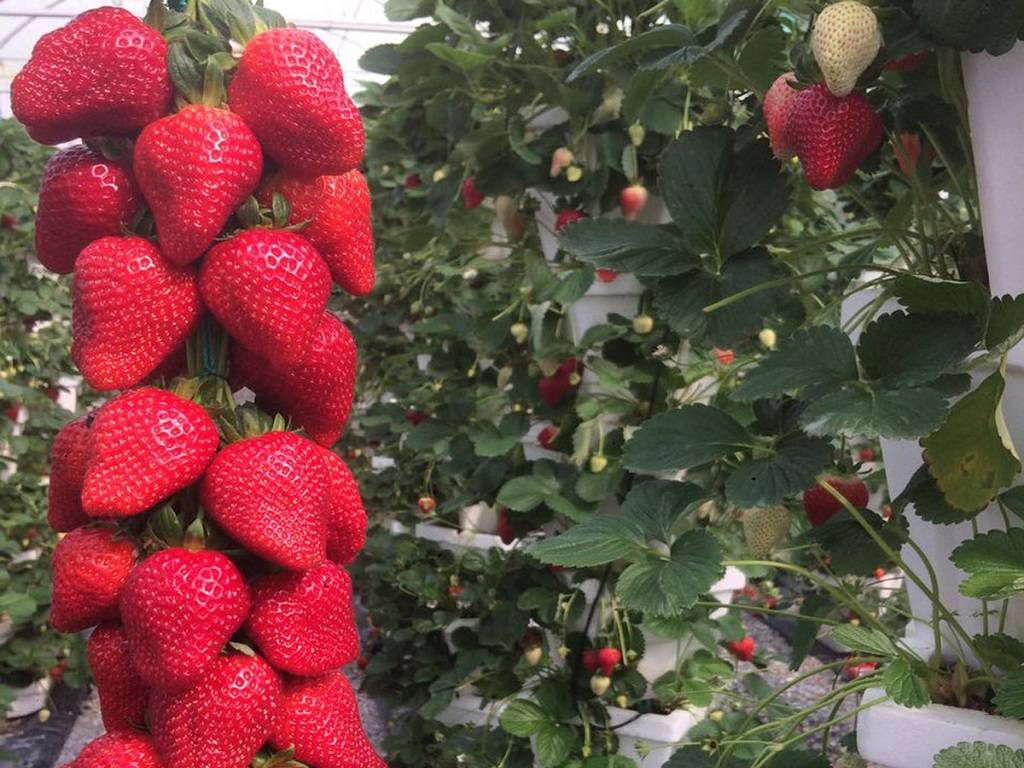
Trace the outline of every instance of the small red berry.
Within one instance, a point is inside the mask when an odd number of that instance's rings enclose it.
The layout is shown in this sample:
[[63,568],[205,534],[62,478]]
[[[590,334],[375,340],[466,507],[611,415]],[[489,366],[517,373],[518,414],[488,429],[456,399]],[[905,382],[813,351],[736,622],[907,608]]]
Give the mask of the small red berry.
[[409,174],[404,181],[404,189],[415,189],[423,185],[422,179],[419,174]]
[[423,496],[418,499],[417,504],[418,507],[423,514],[428,515],[432,514],[436,508],[436,503],[434,498],[430,496]]
[[474,210],[480,206],[484,200],[484,196],[477,188],[474,177],[468,177],[463,183],[462,193],[464,206],[466,210],[470,211]]
[[732,641],[727,644],[730,652],[740,661],[751,661],[754,657],[756,645],[754,638],[750,636],[746,636],[741,641]]
[[586,214],[577,209],[568,209],[560,212],[557,217],[554,228],[556,234],[560,233],[568,225],[577,221],[587,218]]
[[559,433],[559,429],[553,425],[549,425],[542,430],[538,435],[538,442],[545,450],[550,450],[552,442],[556,439]]
[[599,282],[606,283],[612,283],[617,279],[619,275],[617,271],[601,268],[596,269],[596,277]]
[[597,663],[603,676],[610,677],[614,669],[620,662],[622,658],[621,651],[616,648],[609,647],[605,647],[597,650]]
[[718,363],[724,366],[729,366],[735,362],[735,353],[731,350],[724,350],[715,348],[713,353]]

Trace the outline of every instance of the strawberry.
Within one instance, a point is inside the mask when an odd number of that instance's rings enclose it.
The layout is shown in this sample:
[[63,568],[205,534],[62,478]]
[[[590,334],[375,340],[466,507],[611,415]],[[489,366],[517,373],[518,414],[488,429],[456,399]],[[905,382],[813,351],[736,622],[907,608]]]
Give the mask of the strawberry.
[[371,214],[371,198],[365,177],[357,169],[339,176],[322,176],[312,179],[282,172],[273,176],[260,188],[259,199],[265,205],[271,206],[274,192],[280,193],[289,201],[291,211],[289,220],[290,224],[308,223],[301,232],[318,250],[327,264],[334,280],[342,289],[355,296],[365,296],[371,292],[375,283],[374,247]]
[[239,571],[229,558],[218,552],[171,548],[162,550],[142,561],[132,572],[121,594],[120,607],[132,663],[143,680],[154,688],[169,691],[181,691],[195,685],[216,662],[225,644],[242,625],[249,612],[250,600],[248,589]]
[[567,147],[562,146],[558,148],[552,153],[550,167],[550,178],[556,178],[560,175],[574,163],[575,159],[574,153]]
[[218,245],[210,251],[201,268],[199,283],[204,302],[217,320],[238,343],[281,368],[292,368],[299,365],[310,346],[327,304],[331,289],[330,273],[322,258],[310,242],[300,235],[280,230],[250,229]]
[[904,175],[909,177],[916,171],[922,152],[922,139],[917,133],[901,132],[892,141],[893,149],[899,168]]
[[138,674],[130,662],[127,637],[120,623],[105,623],[97,627],[89,637],[87,647],[88,664],[98,692],[103,723],[107,730],[113,731],[144,727],[146,710],[150,693],[149,687]]
[[69,422],[57,433],[51,448],[51,466],[48,490],[48,503],[47,520],[51,527],[57,532],[68,532],[90,523],[90,518],[82,511],[81,494],[86,468],[90,432],[89,425],[91,417],[83,416]]
[[66,633],[81,631],[104,621],[118,618],[118,602],[120,594],[138,555],[137,547],[133,541],[119,537],[113,529],[98,527],[84,527],[72,531],[59,541],[54,550],[52,561],[53,592],[50,621],[55,630]]
[[322,455],[328,468],[329,498],[327,516],[327,558],[340,565],[351,563],[365,544],[367,529],[367,517],[355,478],[344,461],[332,451],[322,449]]
[[603,676],[610,677],[616,666],[621,662],[622,656],[621,651],[612,647],[602,647],[597,652],[597,665]]
[[313,442],[291,432],[272,432],[238,441],[220,451],[206,472],[200,487],[201,502],[209,515],[224,531],[251,552],[284,568],[300,570],[311,568],[324,560],[326,551],[329,490],[323,479],[328,469],[320,448]]
[[[803,506],[808,519],[812,527],[820,527],[844,508],[841,502],[834,497],[820,485],[816,485],[804,491],[803,498]],[[852,505],[859,509],[867,506],[869,499],[868,489],[863,481],[855,476],[846,477],[826,475],[820,479],[830,485]]]
[[417,501],[417,507],[423,515],[431,515],[436,509],[436,500],[431,496],[423,495]]
[[591,690],[595,696],[600,697],[604,695],[609,689],[612,682],[610,677],[599,674],[594,674],[590,680],[590,686]]
[[498,514],[497,532],[503,544],[510,545],[517,540],[517,536],[513,527],[510,522],[507,509],[501,508]]
[[879,666],[879,662],[864,662],[848,666],[843,669],[843,674],[846,679],[851,681],[871,674],[875,672]]
[[259,403],[268,410],[284,412],[314,440],[324,446],[333,445],[343,433],[351,411],[356,376],[357,352],[354,340],[345,324],[327,311],[322,315],[311,344],[300,366],[289,370],[267,360],[238,345],[233,346],[231,370],[234,381],[252,388],[257,394]]
[[216,426],[201,406],[167,391],[148,387],[143,387],[123,393],[107,403],[98,411],[92,424],[88,463],[82,490],[83,510],[92,517],[121,517],[139,514],[198,480],[214,456],[219,441]]
[[597,650],[587,649],[582,652],[582,658],[581,662],[584,670],[590,673],[596,672],[600,663]]
[[889,71],[905,72],[914,70],[921,66],[927,59],[929,55],[929,51],[921,51],[896,59],[891,59],[882,64],[882,68]]
[[618,278],[618,274],[616,271],[608,269],[599,268],[595,270],[597,281],[608,284],[613,282]]
[[750,636],[746,636],[741,641],[731,641],[726,644],[731,654],[739,660],[749,662],[754,658],[756,646],[754,638]]
[[732,365],[735,361],[735,355],[734,351],[715,348],[713,350],[713,355],[718,363],[721,365],[726,366]]
[[538,435],[538,442],[541,447],[547,450],[551,450],[551,445],[557,437],[559,433],[559,429],[553,425],[547,425]]
[[542,377],[538,383],[538,392],[544,403],[553,408],[560,405],[565,395],[572,388],[566,377],[557,374],[550,376]]
[[794,72],[787,72],[777,78],[766,93],[763,102],[763,110],[774,155],[781,160],[788,160],[796,154],[793,138],[789,133],[788,125],[789,117],[793,102],[798,92],[790,84],[798,81]]
[[648,191],[641,183],[637,182],[628,187],[624,188],[620,193],[620,205],[623,212],[623,217],[628,221],[634,221],[640,213],[645,207],[648,201],[649,195]]
[[147,734],[132,730],[119,730],[102,735],[85,746],[74,761],[63,766],[63,768],[164,768],[152,738]]
[[259,579],[252,584],[252,607],[245,629],[267,660],[278,670],[300,676],[317,676],[342,667],[356,659],[360,649],[352,602],[352,583],[349,573],[329,560],[306,572],[279,572]]
[[17,226],[17,220],[10,214],[5,213],[5,214],[0,215],[0,228],[7,230],[14,230]]
[[361,116],[345,90],[343,74],[339,62],[328,46],[310,31],[292,28],[273,28],[256,35],[246,46],[228,90],[229,107],[252,127],[268,155],[284,168],[309,176],[342,174],[354,169],[363,161],[365,137]]
[[403,183],[404,188],[408,190],[421,187],[423,183],[421,176],[418,174],[408,174]]
[[861,462],[871,462],[875,460],[876,454],[873,448],[869,447],[863,447],[858,452],[858,457]]
[[837,97],[846,97],[853,91],[860,77],[874,61],[882,45],[882,35],[877,18],[871,8],[856,0],[842,0],[826,7],[816,19],[811,34],[811,46],[813,54],[824,76],[829,90]]
[[752,508],[744,511],[742,520],[744,537],[748,547],[753,554],[758,557],[768,556],[777,547],[785,541],[788,536],[790,528],[790,514],[787,508],[781,506]]
[[801,161],[808,184],[815,190],[836,189],[848,183],[857,169],[880,145],[883,129],[881,120],[863,95],[858,92],[844,98],[836,97],[821,83],[799,92],[792,103],[788,130]]
[[72,357],[90,386],[101,391],[128,388],[144,380],[192,334],[198,324],[202,311],[195,269],[175,265],[166,260],[155,246],[142,238],[103,237],[86,247],[77,260],[73,286]]
[[462,188],[462,195],[464,207],[468,212],[477,209],[483,202],[485,197],[476,186],[476,182],[474,177],[469,177],[464,180]]
[[170,110],[174,91],[166,65],[168,48],[161,34],[124,9],[105,7],[83,13],[64,26],[41,37],[34,47],[29,61],[11,83],[11,103],[14,114],[26,127],[33,139],[45,144],[57,144],[81,137],[132,135]]
[[40,262],[50,271],[61,274],[71,273],[80,251],[100,237],[120,234],[127,229],[142,205],[142,199],[129,170],[120,163],[112,161],[84,146],[79,145],[65,149],[53,155],[48,161],[40,183],[35,236],[36,254]]
[[260,656],[235,653],[217,657],[209,669],[195,686],[183,692],[154,691],[149,715],[153,736],[163,762],[169,768],[244,768],[249,765],[270,734],[281,697],[281,683],[273,669]]
[[415,409],[408,409],[403,415],[403,419],[414,427],[429,419],[431,415],[427,412],[419,411]]
[[567,209],[560,212],[555,220],[554,230],[557,235],[566,227],[573,223],[588,218],[585,213],[577,209]]
[[258,140],[242,119],[227,110],[190,104],[175,114],[149,124],[138,138],[134,151],[134,169],[138,185],[153,214],[162,252],[174,264],[188,264],[201,257],[212,244],[234,212],[256,189],[263,171],[262,150]]
[[270,742],[273,748],[279,750],[294,747],[294,759],[321,768],[386,768],[384,761],[377,755],[362,729],[357,699],[347,679],[341,673],[332,673],[322,677],[309,679],[295,678],[285,680],[278,718],[271,735]]

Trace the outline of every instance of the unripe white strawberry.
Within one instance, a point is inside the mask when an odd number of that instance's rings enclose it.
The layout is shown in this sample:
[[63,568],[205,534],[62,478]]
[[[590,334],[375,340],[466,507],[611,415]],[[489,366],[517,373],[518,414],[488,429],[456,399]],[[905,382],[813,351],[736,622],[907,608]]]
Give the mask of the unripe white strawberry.
[[761,344],[768,350],[774,350],[777,345],[777,332],[770,328],[766,328],[759,332],[758,337]]
[[788,129],[789,117],[793,101],[799,92],[789,84],[797,81],[796,75],[792,72],[787,72],[777,78],[766,93],[763,102],[763,109],[770,141],[774,155],[781,160],[788,160],[795,156],[795,142]]
[[534,667],[539,664],[543,656],[543,649],[538,646],[534,646],[525,650],[523,656],[529,666]]
[[563,146],[558,148],[552,153],[550,169],[550,177],[555,178],[572,165],[575,159],[574,153],[568,148]]
[[624,188],[620,193],[620,203],[623,213],[624,218],[628,221],[633,221],[643,209],[647,203],[649,195],[648,190],[641,183],[637,182],[628,187]]
[[516,241],[521,238],[525,230],[525,220],[519,210],[516,200],[508,195],[500,195],[495,201],[495,212],[509,240]]
[[824,76],[829,90],[837,97],[846,97],[853,91],[859,78],[876,58],[883,41],[877,18],[871,8],[856,0],[842,0],[826,7],[815,21],[811,36],[812,52]]
[[635,317],[632,322],[633,329],[637,334],[644,335],[648,334],[654,329],[654,320],[650,315],[642,314]]
[[624,694],[619,694],[616,698],[616,706],[623,708],[627,708],[629,704],[629,698]]
[[512,325],[510,329],[511,334],[517,343],[522,343],[527,339],[529,332],[528,326],[524,323],[518,322]]
[[603,696],[608,690],[611,684],[611,679],[603,675],[597,674],[591,677],[590,684],[591,689],[595,696]]
[[747,509],[744,513],[743,520],[743,526],[744,536],[749,549],[757,558],[766,556],[787,539],[790,528],[790,512],[786,507],[774,506]]
[[566,170],[566,178],[570,183],[575,183],[581,180],[583,176],[583,171],[579,166],[573,165]]
[[643,144],[646,134],[644,126],[639,123],[634,123],[628,127],[628,132],[632,146],[638,147]]
[[598,474],[602,472],[606,469],[608,462],[607,458],[599,453],[591,457],[589,461],[589,467],[591,472]]

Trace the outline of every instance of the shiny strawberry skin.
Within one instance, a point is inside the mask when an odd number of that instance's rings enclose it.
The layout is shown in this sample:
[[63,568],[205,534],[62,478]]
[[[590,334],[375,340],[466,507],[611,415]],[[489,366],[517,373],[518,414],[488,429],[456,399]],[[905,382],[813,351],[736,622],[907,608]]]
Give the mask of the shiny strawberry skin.
[[11,83],[12,110],[35,140],[45,144],[56,144],[82,137],[132,135],[170,110],[173,90],[166,63],[168,48],[161,34],[124,9],[104,7],[81,14],[65,26],[41,37],[34,47],[30,60]]
[[150,722],[154,740],[166,768],[246,768],[269,736],[280,703],[281,685],[276,673],[261,657],[236,654],[218,656],[210,669],[193,688],[180,693],[155,690],[150,708]]
[[124,730],[144,727],[146,710],[150,693],[149,687],[136,672],[130,661],[127,638],[121,623],[112,622],[99,625],[90,636],[87,645],[87,656],[90,670],[97,689],[103,723],[108,731]]
[[88,462],[82,493],[83,510],[92,517],[121,517],[139,514],[198,480],[214,457],[219,439],[215,424],[202,407],[165,390],[143,387],[123,393],[103,406],[93,420]]
[[321,768],[386,768],[384,761],[377,755],[362,728],[357,700],[349,682],[341,673],[332,673],[318,678],[291,678],[284,681],[279,715],[270,740],[271,745],[277,750],[294,747],[294,759]]
[[73,530],[56,545],[52,560],[53,589],[50,621],[53,628],[60,632],[68,633],[81,631],[104,621],[117,619],[119,615],[119,597],[139,553],[135,543],[129,539],[119,538],[114,530],[107,528],[87,527]]
[[142,205],[142,198],[129,169],[82,145],[62,150],[51,157],[46,166],[40,184],[35,233],[36,254],[43,266],[54,273],[67,274],[73,271],[75,262],[82,249],[101,237],[121,234],[130,224]]
[[364,508],[358,485],[351,471],[346,464],[338,455],[324,448],[322,454],[328,467],[329,500],[327,519],[327,558],[340,565],[350,564],[365,544],[367,529],[367,515]]
[[272,361],[279,367],[292,368],[300,363],[310,346],[330,295],[331,277],[323,258],[308,240],[294,233],[278,230],[250,229],[213,248],[201,267],[199,285],[204,301],[216,319],[236,341],[259,356]]
[[55,531],[68,532],[87,524],[92,520],[82,511],[81,494],[86,468],[90,434],[90,416],[82,416],[67,423],[57,434],[51,447],[51,462],[47,517],[48,522]]
[[291,207],[290,224],[309,222],[302,232],[320,252],[328,266],[335,282],[345,291],[356,296],[365,296],[372,291],[375,281],[374,248],[371,214],[371,198],[366,180],[357,169],[345,174],[308,179],[298,175],[278,172],[262,186],[259,196],[261,203],[270,207],[275,191],[287,199]]
[[248,123],[259,138],[267,154],[284,168],[310,176],[342,174],[355,168],[362,162],[365,144],[365,134],[360,114],[345,90],[343,74],[338,60],[326,44],[309,31],[291,28],[274,28],[258,34],[248,43],[229,86],[228,105]]
[[236,209],[254,192],[261,178],[263,166],[262,151],[258,140],[242,119],[226,110],[190,104],[179,112],[148,125],[139,137],[134,150],[134,169],[138,185],[154,216],[161,249],[167,258],[175,264],[188,264],[200,258],[210,247]]
[[[803,506],[808,519],[812,526],[816,528],[823,525],[836,514],[844,509],[843,504],[818,484],[804,491],[803,498]],[[827,476],[822,479],[829,484],[852,505],[859,509],[866,507],[869,501],[869,494],[866,484],[859,478],[854,476],[850,478]]]
[[124,730],[104,734],[86,745],[75,760],[67,764],[62,768],[167,768],[161,761],[155,744],[149,735],[138,731]]
[[266,410],[283,412],[312,439],[324,446],[333,445],[343,433],[351,412],[357,367],[357,352],[355,342],[344,323],[326,311],[322,316],[309,349],[298,368],[286,368],[235,344],[231,360],[232,378],[236,383],[250,387],[257,395],[257,400]]
[[225,645],[244,622],[250,607],[249,591],[239,571],[228,557],[216,551],[191,551],[181,548],[171,548],[160,551],[141,562],[132,572],[121,595],[121,613],[133,665],[143,680],[153,688],[168,691],[182,691],[196,684],[213,666]]
[[807,182],[814,190],[837,189],[846,185],[859,167],[880,146],[883,130],[882,122],[862,93],[856,92],[844,98],[835,97],[824,84],[817,84],[800,92],[792,102],[788,131],[801,162]]
[[349,664],[358,657],[360,648],[352,601],[352,580],[345,570],[328,560],[305,572],[280,572],[260,578],[252,584],[252,608],[244,629],[267,659],[277,670],[306,677],[321,675]]
[[200,486],[201,501],[208,514],[225,532],[252,553],[284,568],[299,570],[311,568],[323,561],[326,554],[328,489],[323,480],[326,466],[319,447],[311,441],[291,432],[271,432],[260,436],[239,440],[220,451],[207,471]]
[[797,80],[795,73],[787,72],[777,78],[766,93],[763,102],[763,111],[774,156],[782,160],[788,160],[795,155],[794,141],[789,132],[789,117],[793,102],[799,92],[789,85]]
[[105,237],[94,242],[83,250],[77,261],[73,286],[72,357],[90,386],[101,391],[128,388],[148,378],[172,352],[179,348],[197,327],[202,311],[195,269],[171,264],[153,244],[139,237]]

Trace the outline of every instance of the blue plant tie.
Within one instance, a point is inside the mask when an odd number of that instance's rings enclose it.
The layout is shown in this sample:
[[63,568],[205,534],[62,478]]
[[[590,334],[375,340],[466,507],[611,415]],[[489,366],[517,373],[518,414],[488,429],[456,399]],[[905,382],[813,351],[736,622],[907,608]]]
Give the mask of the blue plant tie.
[[214,326],[211,318],[207,317],[202,321],[200,332],[202,367],[202,376],[219,375],[218,364],[219,355],[215,342]]
[[181,12],[185,10],[187,4],[187,0],[168,0],[168,5],[171,10]]

